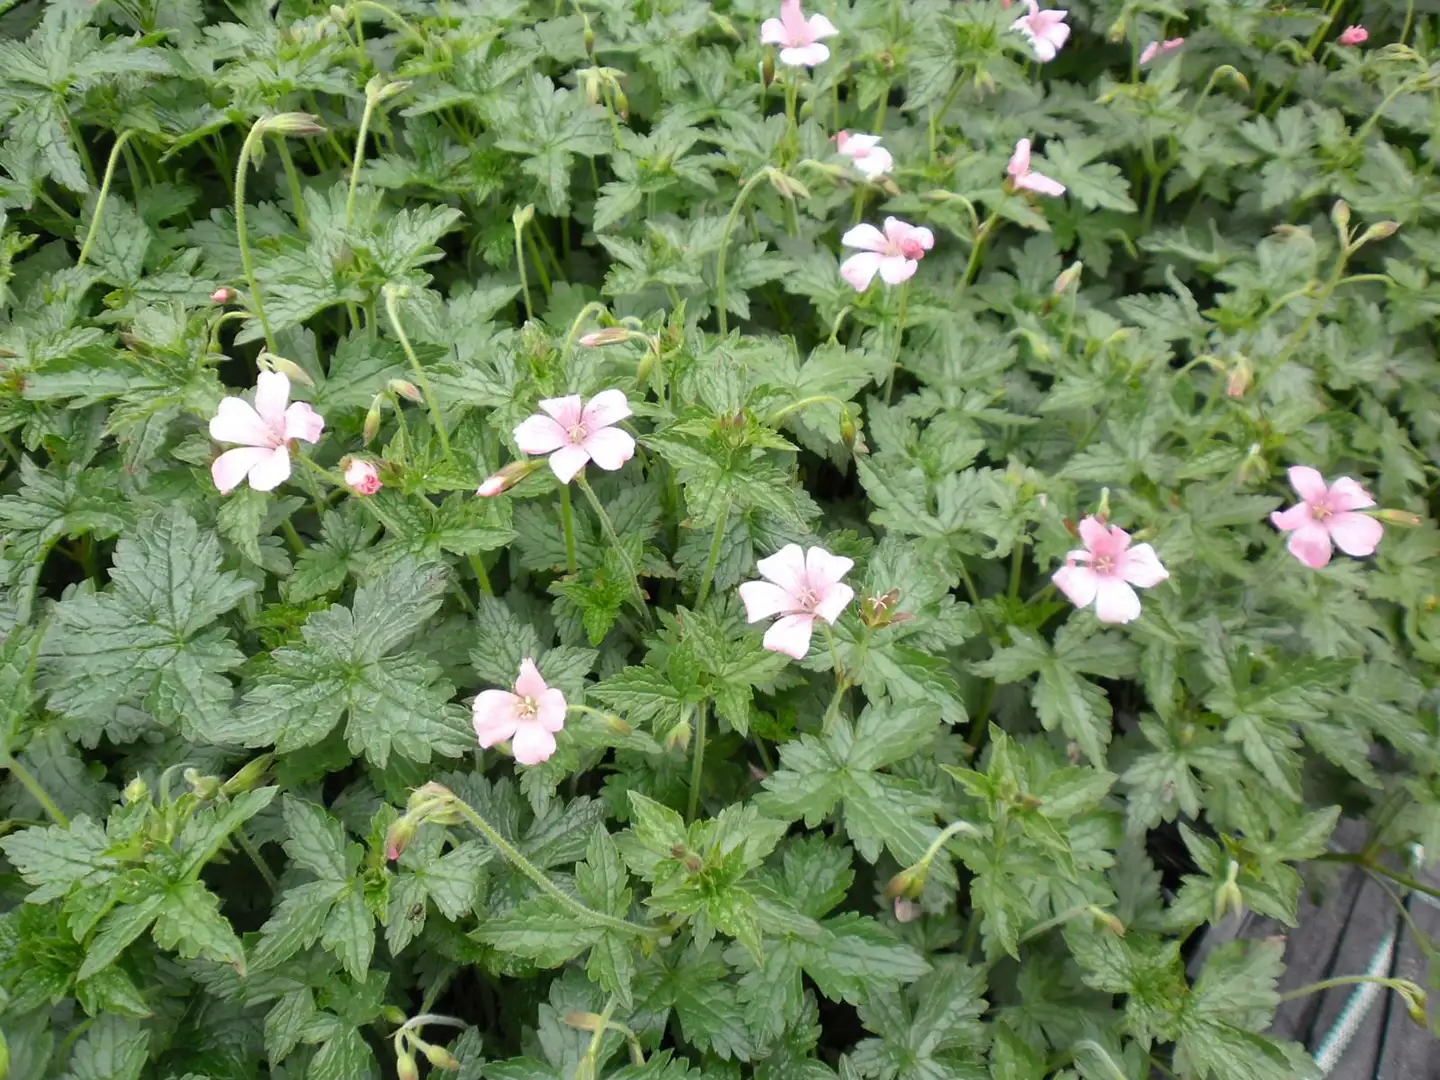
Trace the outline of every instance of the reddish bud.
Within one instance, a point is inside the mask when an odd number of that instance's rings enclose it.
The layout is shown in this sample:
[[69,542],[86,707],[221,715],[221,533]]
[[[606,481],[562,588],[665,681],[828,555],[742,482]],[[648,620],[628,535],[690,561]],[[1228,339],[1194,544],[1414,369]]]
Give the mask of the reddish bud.
[[237,294],[236,290],[228,286],[220,286],[210,296],[210,300],[216,304],[228,304],[232,302],[237,298]]

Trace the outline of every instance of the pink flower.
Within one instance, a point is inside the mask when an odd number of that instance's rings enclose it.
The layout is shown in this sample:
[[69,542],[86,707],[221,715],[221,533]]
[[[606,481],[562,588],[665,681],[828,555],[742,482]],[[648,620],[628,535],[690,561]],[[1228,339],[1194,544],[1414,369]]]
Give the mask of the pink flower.
[[476,494],[482,497],[492,497],[497,496],[505,491],[507,487],[506,477],[498,473],[486,478],[478,488]]
[[352,458],[344,468],[343,477],[345,482],[356,494],[366,496],[373,495],[381,489],[382,485],[377,467],[371,462],[361,458]]
[[548,759],[556,749],[555,733],[563,729],[568,705],[561,691],[548,686],[530,658],[522,661],[513,693],[501,690],[487,690],[480,693],[473,704],[473,723],[480,745],[487,748],[510,739],[515,760],[524,765],[536,765]]
[[857,171],[868,178],[873,179],[888,173],[893,167],[893,159],[891,153],[879,146],[881,136],[841,131],[836,137],[838,153],[851,159]]
[[895,285],[909,280],[916,271],[919,261],[934,244],[933,233],[928,228],[913,226],[893,217],[886,217],[883,232],[869,224],[857,225],[845,233],[841,241],[842,245],[863,250],[845,259],[840,268],[841,277],[859,292],[869,288],[877,272],[885,283]]
[[894,902],[894,914],[897,921],[903,924],[915,921],[923,915],[923,908],[916,902],[899,896]]
[[1029,190],[1045,195],[1057,197],[1063,195],[1067,189],[1063,184],[1031,169],[1031,144],[1029,139],[1021,139],[1017,143],[1007,167],[1007,173],[1016,188]]
[[1369,34],[1366,28],[1359,24],[1348,26],[1338,37],[1338,42],[1341,46],[1350,47],[1358,46],[1368,40]]
[[1303,501],[1289,509],[1272,513],[1271,522],[1282,531],[1292,533],[1287,544],[1288,550],[1303,564],[1313,569],[1324,568],[1330,560],[1335,546],[1351,556],[1368,556],[1374,552],[1383,535],[1383,525],[1374,518],[1354,511],[1376,505],[1375,501],[1361,485],[1349,477],[1341,477],[1328,487],[1321,473],[1308,466],[1293,466],[1288,471],[1290,483]]
[[803,660],[809,649],[814,619],[818,616],[832,625],[854,597],[853,589],[839,580],[853,567],[853,559],[833,555],[819,547],[811,547],[804,554],[799,544],[789,544],[773,555],[757,561],[757,568],[765,581],[750,581],[740,585],[739,592],[746,609],[748,621],[752,623],[777,615],[782,616],[765,632],[764,645],[767,649]]
[[1036,0],[1026,0],[1028,14],[1022,16],[1012,24],[1011,29],[1020,33],[1026,37],[1037,59],[1042,62],[1052,61],[1068,38],[1071,29],[1064,22],[1068,12],[1064,10],[1041,11]]
[[220,493],[229,493],[247,476],[252,489],[269,492],[287,479],[291,473],[290,442],[295,439],[316,444],[323,430],[323,418],[306,402],[289,403],[290,381],[283,373],[262,371],[258,375],[253,405],[238,396],[223,399],[209,425],[210,436],[217,441],[240,445],[221,454],[212,465],[212,476]]
[[1169,577],[1150,544],[1131,545],[1130,535],[1118,527],[1105,525],[1092,515],[1085,518],[1079,523],[1079,533],[1085,549],[1068,552],[1065,565],[1052,576],[1053,583],[1078,607],[1087,607],[1094,601],[1097,618],[1104,623],[1129,623],[1141,614],[1141,602],[1132,586],[1153,587]]
[[526,454],[550,454],[549,465],[562,483],[568,483],[590,460],[606,471],[617,470],[634,455],[636,440],[627,432],[613,425],[633,414],[625,394],[617,388],[600,392],[585,405],[579,395],[539,401],[544,414],[534,414],[516,427],[513,432],[518,448]]
[[220,286],[210,296],[210,300],[216,304],[227,304],[235,300],[237,296],[236,290],[227,286]]
[[780,18],[765,19],[761,27],[761,43],[782,46],[779,56],[782,63],[791,66],[815,67],[830,57],[829,47],[819,43],[820,39],[838,34],[838,30],[828,18],[820,14],[815,14],[806,19],[801,9],[800,0],[782,0]]
[[1184,36],[1157,42],[1151,42],[1145,46],[1141,53],[1138,61],[1141,66],[1145,65],[1158,56],[1164,55],[1183,46],[1185,40]]

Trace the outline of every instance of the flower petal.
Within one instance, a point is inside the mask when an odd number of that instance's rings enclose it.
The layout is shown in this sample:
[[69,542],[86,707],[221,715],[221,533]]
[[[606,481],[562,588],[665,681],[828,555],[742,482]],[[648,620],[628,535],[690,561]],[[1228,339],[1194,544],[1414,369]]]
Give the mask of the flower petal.
[[592,397],[582,410],[581,421],[591,434],[598,429],[611,426],[632,415],[632,411],[625,393],[618,389],[608,389]]
[[832,554],[822,547],[812,545],[806,553],[805,565],[806,575],[810,588],[818,590],[827,585],[840,581],[854,566],[853,560],[847,557]]
[[1096,572],[1088,567],[1068,565],[1060,568],[1051,579],[1056,586],[1072,603],[1081,608],[1088,606],[1096,597],[1099,577]]
[[854,589],[844,583],[833,583],[822,590],[820,598],[814,607],[814,614],[832,624],[840,617],[854,598]]
[[1383,536],[1384,529],[1380,521],[1373,517],[1359,513],[1345,512],[1336,515],[1326,522],[1331,539],[1346,554],[1358,557],[1372,555]]
[[296,402],[289,405],[284,414],[284,436],[287,440],[297,439],[313,444],[319,441],[324,427],[324,419],[308,403]]
[[603,427],[590,433],[583,444],[583,448],[596,465],[607,471],[614,471],[619,469],[634,456],[636,441],[626,430],[614,427]]
[[563,429],[568,429],[581,422],[583,411],[582,398],[577,394],[571,394],[560,398],[544,399],[538,403],[541,410],[553,418]]
[[1112,624],[1122,624],[1130,622],[1139,617],[1141,610],[1141,603],[1138,595],[1130,585],[1118,577],[1102,577],[1098,579],[1095,611],[1097,618],[1102,622]]
[[472,723],[480,745],[488,748],[510,739],[515,733],[517,725],[516,709],[519,699],[507,691],[494,689],[481,692],[476,698],[472,706]]
[[1152,546],[1146,542],[1129,548],[1125,553],[1122,569],[1122,577],[1130,584],[1146,588],[1155,586],[1169,577],[1168,571],[1164,568]]
[[918,268],[918,261],[898,256],[886,256],[881,258],[879,272],[882,279],[886,284],[897,285],[907,281],[914,276]]
[[873,252],[862,252],[849,257],[840,265],[840,273],[843,279],[859,292],[863,292],[870,286],[881,267],[883,256]]
[[783,613],[790,613],[800,610],[798,603],[792,595],[779,586],[767,581],[748,581],[739,585],[739,594],[746,609],[747,621],[753,623]]
[[866,251],[883,252],[888,250],[888,242],[885,235],[873,225],[866,223],[862,223],[851,228],[841,237],[841,245],[848,247],[861,249]]
[[1336,511],[1351,511],[1375,506],[1375,500],[1363,486],[1348,476],[1341,476],[1329,487],[1329,496],[1332,509]]
[[1082,541],[1090,552],[1108,551],[1112,543],[1109,528],[1093,515],[1089,515],[1082,519],[1078,526],[1078,532]]
[[525,454],[543,454],[552,452],[567,444],[568,436],[565,429],[551,417],[537,414],[526,419],[514,429],[513,434],[517,447]]
[[788,41],[783,25],[778,18],[767,18],[761,25],[760,39],[763,44],[776,45],[784,45]]
[[766,649],[790,656],[795,659],[803,659],[809,652],[814,615],[806,613],[798,613],[784,616],[776,621],[764,635],[763,644]]
[[800,66],[813,67],[825,62],[830,57],[830,50],[826,45],[817,42],[798,47],[782,49],[779,55],[781,62],[790,66]]
[[791,542],[770,556],[757,560],[756,567],[762,577],[778,585],[793,597],[798,597],[807,586],[805,557],[800,545]]
[[808,30],[811,37],[816,40],[836,35],[840,32],[835,26],[825,15],[816,13],[810,16],[808,22]]
[[291,461],[288,446],[283,445],[272,450],[266,451],[263,457],[251,467],[248,479],[251,488],[263,492],[271,491],[289,478],[291,471]]
[[512,751],[517,762],[523,765],[531,766],[541,764],[552,756],[557,747],[556,739],[552,733],[533,720],[519,724],[512,740]]
[[1301,528],[1312,521],[1312,515],[1309,505],[1304,502],[1300,502],[1286,510],[1272,512],[1270,519],[1273,525],[1282,531],[1291,531]]
[[872,179],[887,174],[893,167],[893,158],[889,151],[882,148],[877,148],[853,159],[855,167],[862,175]]
[[1286,547],[1303,564],[1313,569],[1320,569],[1328,565],[1333,553],[1332,541],[1329,533],[1325,527],[1317,523],[1309,522],[1291,533]]
[[1292,487],[1305,501],[1310,502],[1323,498],[1328,492],[1328,488],[1321,473],[1312,467],[1296,465],[1288,469],[1288,477]]
[[840,140],[840,149],[842,153],[852,156],[865,151],[873,150],[881,141],[881,135],[855,132],[841,132],[844,138]]
[[[1007,174],[1018,179],[1025,175],[1030,170],[1031,152],[1031,141],[1027,138],[1018,141],[1007,167]],[[1017,28],[1024,23],[1022,18],[1012,29]]]
[[557,732],[563,729],[568,707],[563,692],[556,688],[548,688],[539,695],[537,709],[536,722],[549,731]]
[[212,464],[212,477],[218,490],[223,494],[227,494],[239,485],[256,465],[271,453],[270,448],[245,446],[235,448],[222,453]]
[[548,685],[545,681],[532,658],[524,658],[520,665],[518,677],[514,686],[514,692],[517,697],[524,698],[537,698],[548,689]]
[[1065,185],[1039,172],[1031,171],[1015,181],[1017,187],[1033,191],[1040,194],[1052,197],[1059,197],[1064,195],[1066,191]]
[[255,410],[268,426],[277,431],[283,430],[286,408],[290,395],[290,381],[284,373],[269,371],[261,371],[257,378],[255,397]]
[[550,455],[549,464],[556,477],[563,483],[569,483],[585,466],[590,460],[590,455],[584,446],[565,445]]
[[246,401],[237,397],[227,397],[220,402],[216,414],[209,422],[209,435],[217,441],[255,447],[268,447],[272,445],[272,432],[254,408]]

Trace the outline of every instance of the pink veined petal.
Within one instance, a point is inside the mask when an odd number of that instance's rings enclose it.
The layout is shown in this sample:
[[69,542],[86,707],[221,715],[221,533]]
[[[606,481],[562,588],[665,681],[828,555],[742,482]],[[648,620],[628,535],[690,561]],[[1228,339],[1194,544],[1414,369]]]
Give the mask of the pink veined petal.
[[1027,189],[1046,196],[1057,197],[1064,195],[1066,190],[1063,184],[1039,172],[1032,171],[1014,181],[1017,187]]
[[551,454],[549,460],[550,467],[558,479],[563,483],[569,483],[585,466],[590,460],[590,455],[584,446],[566,445]]
[[826,587],[814,608],[814,614],[832,624],[837,620],[853,600],[854,589],[844,583],[835,583]]
[[518,725],[511,744],[515,760],[520,764],[530,766],[541,764],[552,756],[557,747],[556,739],[552,733],[534,721],[526,721]]
[[813,67],[825,62],[830,57],[830,51],[828,47],[821,43],[816,42],[801,46],[782,49],[779,55],[780,60],[787,65]]
[[591,434],[598,429],[611,426],[632,415],[632,410],[623,391],[616,389],[610,389],[600,392],[591,398],[582,411],[581,421]]
[[774,583],[793,597],[798,597],[808,586],[804,553],[800,545],[792,543],[786,545],[770,556],[757,560],[757,569],[764,578]]
[[870,179],[887,174],[893,167],[893,157],[888,151],[881,148],[877,148],[859,156],[854,159],[856,169],[863,175]]
[[521,663],[518,676],[514,688],[515,696],[537,698],[547,690],[548,686],[532,658],[524,658]]
[[1029,172],[1031,160],[1031,141],[1027,138],[1018,141],[1007,167],[1007,173],[1018,180]]
[[881,136],[867,133],[847,133],[841,146],[841,152],[851,156],[855,156],[874,149],[881,141]]
[[1140,55],[1138,61],[1139,65],[1144,65],[1149,63],[1158,53],[1161,47],[1160,42],[1153,41],[1145,46]]
[[270,448],[245,446],[232,449],[221,454],[212,464],[212,476],[217,488],[223,495],[235,489],[256,465],[271,453]]
[[885,257],[875,252],[862,252],[849,257],[840,265],[840,273],[843,279],[858,292],[864,292],[872,283],[882,264]]
[[1375,501],[1361,484],[1347,476],[1341,476],[1329,488],[1330,505],[1334,511],[1350,511],[1375,506]]
[[293,402],[284,412],[284,435],[286,439],[297,439],[313,444],[319,441],[324,427],[324,419],[306,402]]
[[255,397],[255,409],[267,425],[277,431],[283,430],[286,407],[290,396],[290,380],[281,372],[261,371],[257,378]]
[[238,397],[227,397],[220,402],[216,415],[209,421],[209,434],[217,441],[255,447],[269,447],[274,443],[273,433],[253,407],[249,403]]
[[1066,558],[1068,564],[1072,564],[1079,563],[1083,565],[1088,565],[1092,563],[1094,558],[1093,554],[1087,549],[1076,549],[1068,552]]
[[1335,545],[1348,555],[1359,557],[1373,554],[1383,536],[1383,527],[1380,521],[1370,516],[1352,512],[1344,512],[1335,515],[1325,523]]
[[1090,552],[1110,552],[1112,543],[1110,531],[1097,517],[1091,515],[1082,519],[1078,526],[1078,532],[1082,541]]
[[761,26],[761,43],[771,45],[785,45],[787,40],[782,22],[775,17],[764,20]]
[[541,410],[550,416],[563,428],[568,429],[581,422],[583,411],[582,399],[577,393],[558,398],[544,399],[538,403]]
[[767,581],[749,581],[739,585],[739,594],[746,609],[747,621],[753,623],[783,613],[791,613],[800,610],[799,604],[791,594],[779,586]]
[[920,226],[912,227],[912,239],[919,243],[921,247],[927,251],[931,250],[934,245],[934,234],[928,227]]
[[1272,512],[1270,519],[1273,525],[1282,531],[1292,531],[1303,527],[1312,521],[1312,515],[1309,505],[1304,502],[1300,502],[1286,510]]
[[513,432],[517,447],[525,454],[544,454],[557,450],[568,443],[568,434],[562,426],[549,416],[536,414],[517,425]]
[[873,225],[866,223],[862,223],[851,228],[841,237],[841,244],[846,247],[855,248],[871,252],[884,252],[888,250],[888,242],[885,235]]
[[1311,522],[1292,532],[1287,543],[1288,550],[1303,564],[1313,569],[1320,569],[1328,565],[1333,553],[1333,548],[1330,534],[1324,526]]
[[614,427],[603,427],[590,433],[583,444],[583,448],[598,467],[607,471],[616,471],[634,456],[636,444],[635,439],[625,430]]
[[810,613],[786,615],[776,621],[764,635],[763,644],[766,649],[790,656],[795,659],[803,659],[809,652],[814,617]]
[[886,241],[886,250],[896,250],[904,242],[911,238],[915,227],[893,216],[887,216],[883,221],[882,231]]
[[291,473],[291,461],[288,446],[283,445],[266,452],[262,458],[251,468],[248,479],[251,487],[256,490],[267,492],[272,490],[288,479]]
[[1097,583],[1097,590],[1095,612],[1098,619],[1102,622],[1110,624],[1122,624],[1130,622],[1139,617],[1141,610],[1141,603],[1138,595],[1132,587],[1122,579],[1115,577],[1101,577]]
[[1312,467],[1296,465],[1289,468],[1288,477],[1293,489],[1307,502],[1314,502],[1328,494],[1328,488],[1321,473]]
[[836,35],[840,32],[835,26],[825,15],[816,13],[810,16],[808,23],[808,32],[812,40],[816,40]]
[[1038,61],[1042,63],[1048,63],[1054,60],[1058,53],[1057,47],[1051,40],[1038,36],[1031,36],[1031,43],[1032,49]]
[[918,268],[918,261],[898,256],[887,256],[881,258],[879,272],[882,279],[886,284],[897,285],[907,281],[914,276]]
[[567,713],[567,703],[562,691],[556,688],[548,688],[538,696],[537,705],[536,722],[546,730],[553,732],[557,732],[563,729]]
[[1032,34],[1029,21],[1030,15],[1023,15],[1015,20],[1010,27],[1011,32],[1018,32],[1030,37]]
[[1152,587],[1169,578],[1168,571],[1164,568],[1152,546],[1146,542],[1129,548],[1125,553],[1122,576],[1130,584],[1141,587]]
[[808,583],[812,589],[818,589],[841,580],[854,566],[853,560],[847,557],[835,555],[818,546],[811,546],[806,553],[805,566]]
[[493,689],[480,692],[472,706],[472,723],[481,747],[489,748],[512,737],[517,729],[516,709],[519,699],[507,691]]
[[1053,584],[1077,607],[1083,608],[1087,606],[1095,599],[1099,577],[1090,567],[1067,565],[1059,569],[1052,577]]

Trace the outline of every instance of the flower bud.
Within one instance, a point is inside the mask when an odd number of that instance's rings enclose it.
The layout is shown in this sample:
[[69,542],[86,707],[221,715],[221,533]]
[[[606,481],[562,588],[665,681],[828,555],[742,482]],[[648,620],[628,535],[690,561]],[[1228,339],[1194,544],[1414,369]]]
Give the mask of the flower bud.
[[388,81],[381,75],[377,74],[368,81],[365,88],[365,93],[368,101],[378,104],[403,93],[411,84],[406,81]]
[[512,213],[512,224],[517,229],[522,229],[532,221],[535,212],[535,208],[533,204],[528,204],[523,207],[516,208]]
[[897,921],[903,924],[912,922],[920,918],[924,914],[921,906],[913,901],[902,897],[897,897],[894,901],[894,914]]
[[1243,355],[1237,355],[1235,362],[1227,376],[1225,390],[1226,396],[1233,399],[1242,398],[1253,384],[1254,376],[1253,366],[1248,358]]
[[401,1050],[397,1056],[396,1067],[398,1080],[419,1080],[419,1073],[418,1066],[413,1055],[406,1050]]
[[1392,236],[1399,230],[1399,222],[1387,220],[1370,225],[1356,242],[1355,246],[1359,247],[1372,240],[1383,240]]
[[842,408],[840,419],[840,434],[843,442],[848,448],[853,449],[855,445],[857,434],[857,427],[853,416],[848,408]]
[[382,1010],[381,1014],[388,1023],[398,1027],[406,1024],[408,1018],[404,1012],[396,1006],[392,1005],[387,1005]]
[[265,117],[258,121],[265,134],[275,134],[290,137],[299,137],[312,136],[322,133],[326,130],[315,115],[301,112],[288,112]]
[[1052,295],[1058,297],[1063,296],[1079,279],[1083,270],[1083,263],[1077,260],[1061,273],[1056,279],[1052,288]]
[[412,840],[418,828],[417,823],[407,814],[398,819],[392,824],[387,832],[385,843],[387,861],[397,861]]
[[223,794],[230,796],[250,791],[258,787],[275,761],[275,754],[267,753],[256,758],[244,765],[225,782],[221,789]]
[[605,1023],[602,1017],[592,1012],[582,1011],[573,1011],[564,1015],[563,1021],[566,1025],[579,1030],[594,1032],[600,1029]]
[[760,74],[763,86],[767,88],[774,83],[775,75],[774,58],[771,51],[767,50],[760,67]]
[[420,1044],[423,1051],[429,1063],[437,1068],[453,1071],[460,1069],[460,1063],[453,1053],[444,1047],[428,1044]]
[[588,347],[598,347],[626,342],[636,337],[644,337],[624,326],[607,327],[584,335],[577,340],[580,345]]
[[328,16],[333,23],[338,26],[347,26],[350,20],[350,12],[347,7],[337,4],[331,4],[328,10]]
[[1374,516],[1389,524],[1407,527],[1416,527],[1422,524],[1424,518],[1414,513],[1398,509],[1384,508],[1376,511]]
[[917,901],[923,892],[926,881],[928,866],[917,865],[898,872],[887,884],[883,893],[887,899],[903,898]]
[[374,463],[361,458],[349,458],[342,462],[344,481],[356,495],[369,496],[379,491],[383,485],[377,468]]
[[1125,936],[1126,928],[1123,922],[1116,916],[1095,905],[1090,905],[1089,910],[1095,919],[1112,933],[1121,937]]
[[419,388],[412,382],[402,379],[390,379],[387,384],[387,390],[408,400],[415,403],[423,403],[423,395]]
[[1223,922],[1231,910],[1238,916],[1244,913],[1243,895],[1237,883],[1239,865],[1233,859],[1229,861],[1226,881],[1215,891],[1214,908],[1212,922],[1217,925]]
[[628,121],[629,111],[629,106],[628,97],[623,90],[616,87],[614,97],[614,104],[618,118],[623,121]]
[[1343,240],[1349,240],[1349,225],[1351,217],[1350,206],[1342,199],[1338,199],[1333,206],[1329,217]]
[[205,801],[213,800],[220,793],[221,783],[218,777],[203,775],[193,768],[186,768],[181,775],[197,797]]
[[507,465],[485,479],[476,491],[477,495],[483,497],[494,497],[509,490],[545,463],[546,458],[520,459]]
[[673,726],[666,735],[664,745],[667,752],[674,753],[683,753],[689,749],[692,733],[691,726],[688,721],[681,721]]
[[257,362],[262,368],[283,374],[292,381],[311,387],[315,385],[311,377],[302,367],[288,359],[265,350],[258,355]]
[[586,55],[593,57],[595,48],[595,35],[587,17],[585,21],[583,33],[583,44]]
[[238,294],[236,290],[228,286],[221,286],[214,290],[210,295],[210,299],[213,303],[222,305],[231,303],[237,298]]
[[149,794],[148,786],[142,777],[137,776],[127,784],[122,793],[122,798],[125,805],[132,805],[146,799]]
[[373,441],[378,434],[381,422],[383,405],[385,400],[383,394],[377,394],[365,416],[362,432],[362,443],[366,445]]

